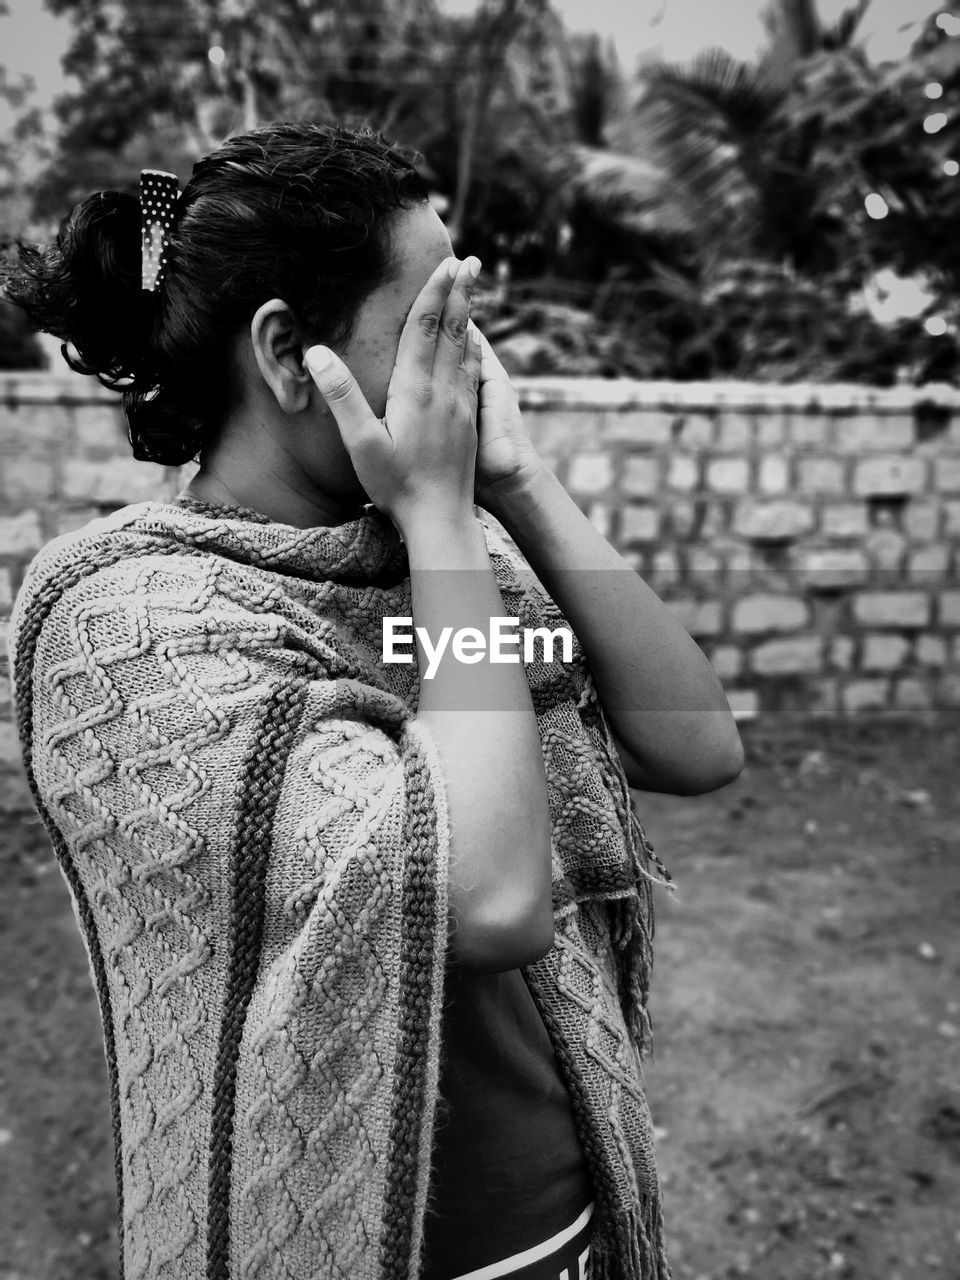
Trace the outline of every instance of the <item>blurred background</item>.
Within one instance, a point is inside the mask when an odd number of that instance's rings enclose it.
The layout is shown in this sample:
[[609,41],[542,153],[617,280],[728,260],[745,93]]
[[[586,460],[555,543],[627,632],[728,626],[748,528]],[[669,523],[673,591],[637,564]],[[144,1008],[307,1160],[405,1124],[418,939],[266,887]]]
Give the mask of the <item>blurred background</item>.
[[[485,318],[514,372],[671,379],[848,380],[884,385],[952,377],[957,367],[956,217],[960,206],[960,160],[954,158],[960,126],[960,7],[915,0],[712,0],[292,0],[46,0],[3,0],[0,11],[0,234],[47,235],[71,204],[96,189],[127,188],[144,165],[175,171],[185,182],[194,160],[228,134],[282,117],[360,118],[418,152],[459,253],[478,253],[488,271]],[[0,346],[3,364],[26,359],[10,335]]]
[[[584,513],[681,618],[720,676],[745,738],[748,765],[735,784],[699,798],[634,793],[635,807],[678,889],[658,890],[653,1057],[645,1063],[675,1280],[960,1280],[960,289],[960,1],[874,0],[135,0],[0,0],[0,243],[50,239],[73,202],[106,187],[134,192],[142,166],[189,175],[193,162],[229,134],[286,116],[366,122],[415,152],[458,251],[484,261],[473,313],[516,380],[527,430]],[[24,782],[9,682],[0,667],[0,1280],[117,1280],[117,1225],[110,1108],[96,997],[68,892]],[[0,299],[0,619],[6,618],[30,560],[47,540],[127,504],[174,495],[193,471],[134,461],[115,394],[65,368],[56,341],[36,334]]]

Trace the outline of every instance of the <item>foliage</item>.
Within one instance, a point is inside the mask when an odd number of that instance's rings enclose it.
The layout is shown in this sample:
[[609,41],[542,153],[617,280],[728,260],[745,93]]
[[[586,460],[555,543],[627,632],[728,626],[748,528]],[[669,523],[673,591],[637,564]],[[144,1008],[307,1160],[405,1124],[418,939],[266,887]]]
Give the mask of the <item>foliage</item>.
[[[741,62],[720,49],[707,50],[685,67],[653,61],[642,72],[641,90],[609,135],[610,147],[571,151],[576,171],[569,188],[603,217],[641,234],[649,251],[634,275],[649,334],[668,335],[670,377],[845,378],[878,382],[960,375],[953,342],[927,334],[919,317],[886,327],[863,309],[864,290],[879,268],[934,275],[937,314],[957,320],[957,260],[950,231],[957,225],[960,184],[943,172],[942,161],[956,145],[960,120],[955,47],[932,20],[909,57],[896,65],[871,65],[856,38],[869,0],[860,0],[833,24],[822,23],[812,0],[774,0],[766,14],[770,46],[752,63]],[[924,134],[921,122],[932,106],[921,90],[931,78],[945,83],[941,106],[954,123],[937,135]],[[891,210],[887,219],[871,221],[863,203],[870,192],[883,193]]]
[[[420,154],[457,248],[483,258],[489,299],[485,317],[519,371],[682,378],[843,379],[883,382],[960,376],[953,337],[932,338],[919,317],[883,325],[864,306],[865,291],[881,268],[928,283],[937,314],[960,329],[960,263],[954,247],[960,209],[960,179],[946,175],[943,160],[960,152],[960,45],[930,19],[908,56],[896,64],[872,64],[857,40],[870,0],[855,0],[833,23],[822,20],[814,0],[768,0],[766,48],[750,63],[710,49],[684,66],[648,61],[634,83],[625,82],[613,50],[596,36],[570,36],[547,0],[480,0],[472,17],[449,16],[437,0],[271,0],[46,0],[74,26],[65,65],[78,87],[57,102],[58,133],[46,139],[49,163],[30,189],[32,215],[50,225],[93,188],[132,189],[140,167],[171,169],[185,177],[197,156],[231,133],[284,115],[366,121]],[[20,149],[38,142],[40,124],[18,85],[0,75],[0,95],[21,97],[21,125],[0,156],[0,214],[24,222]],[[948,127],[928,134],[921,121],[935,107],[923,91],[929,80],[941,82]],[[863,204],[868,193],[883,195],[889,216],[871,220]],[[940,11],[958,12],[960,0],[949,0]]]

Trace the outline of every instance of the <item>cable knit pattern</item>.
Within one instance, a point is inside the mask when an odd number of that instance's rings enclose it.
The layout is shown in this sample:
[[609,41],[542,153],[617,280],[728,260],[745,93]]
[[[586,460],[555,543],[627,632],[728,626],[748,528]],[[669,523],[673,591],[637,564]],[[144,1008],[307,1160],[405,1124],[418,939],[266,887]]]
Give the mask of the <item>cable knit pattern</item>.
[[[417,717],[418,668],[382,661],[381,619],[412,613],[406,548],[391,522],[374,508],[336,528],[296,529],[247,509],[214,507],[184,496],[173,502],[136,504],[47,544],[30,566],[13,611],[10,658],[25,767],[80,924],[100,1005],[111,1090],[123,1280],[416,1280],[430,1194],[448,922],[449,823],[442,767],[433,737]],[[652,884],[670,882],[642,831],[583,652],[576,643],[573,662],[526,663],[544,753],[553,836],[555,947],[525,972],[564,1073],[596,1193],[595,1280],[668,1280],[661,1203],[641,1063],[651,1038],[647,1004],[653,929]],[[526,627],[567,625],[516,549],[481,521],[506,613]]]

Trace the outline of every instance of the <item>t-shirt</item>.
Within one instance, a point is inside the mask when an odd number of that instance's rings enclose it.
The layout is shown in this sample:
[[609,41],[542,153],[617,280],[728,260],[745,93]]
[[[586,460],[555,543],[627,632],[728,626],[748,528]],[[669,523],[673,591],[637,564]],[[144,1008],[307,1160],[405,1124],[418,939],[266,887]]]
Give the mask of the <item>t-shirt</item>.
[[425,1263],[420,1280],[447,1280],[537,1245],[570,1225],[594,1197],[566,1086],[547,1031],[521,969],[497,973],[470,972],[448,962],[438,1109],[431,1194],[434,1198],[425,1221]]

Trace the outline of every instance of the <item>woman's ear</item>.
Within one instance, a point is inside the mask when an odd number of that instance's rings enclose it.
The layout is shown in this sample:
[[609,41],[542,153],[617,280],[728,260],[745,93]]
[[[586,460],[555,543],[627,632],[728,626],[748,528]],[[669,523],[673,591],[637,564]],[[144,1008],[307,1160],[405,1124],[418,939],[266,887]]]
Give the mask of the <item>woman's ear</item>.
[[311,405],[313,380],[302,364],[303,344],[294,315],[288,305],[279,299],[272,299],[259,307],[252,319],[250,333],[253,352],[261,375],[276,399],[281,410],[289,414],[301,412]]

